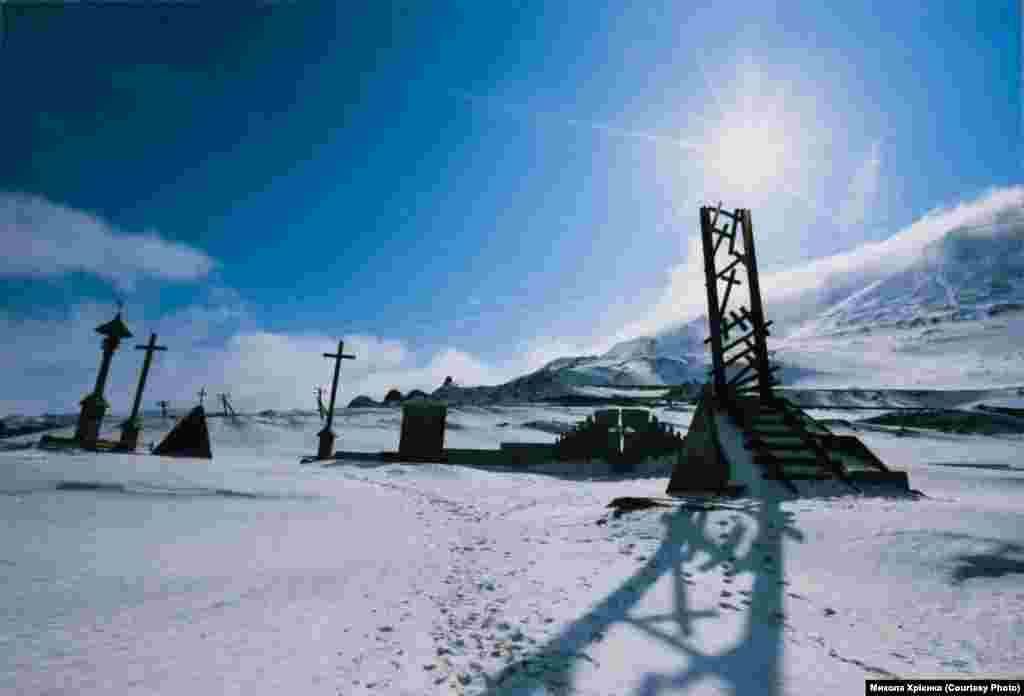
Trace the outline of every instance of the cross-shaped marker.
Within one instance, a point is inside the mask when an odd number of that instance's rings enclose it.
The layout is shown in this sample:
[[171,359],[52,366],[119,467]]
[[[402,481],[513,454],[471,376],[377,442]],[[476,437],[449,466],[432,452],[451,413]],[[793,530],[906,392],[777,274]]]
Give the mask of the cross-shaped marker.
[[205,387],[203,387],[198,394],[200,398],[200,406],[202,406],[203,405],[203,401],[207,393],[205,389]]
[[136,349],[145,350],[145,356],[141,373],[130,418],[133,421],[137,417],[145,384],[154,351],[165,351],[166,347],[156,345],[156,334],[152,332],[148,344],[136,346]]
[[325,430],[330,430],[333,419],[334,410],[341,360],[346,359],[356,359],[356,356],[344,354],[344,342],[339,339],[337,354],[323,353],[324,357],[335,359],[335,367],[332,386],[330,402]]

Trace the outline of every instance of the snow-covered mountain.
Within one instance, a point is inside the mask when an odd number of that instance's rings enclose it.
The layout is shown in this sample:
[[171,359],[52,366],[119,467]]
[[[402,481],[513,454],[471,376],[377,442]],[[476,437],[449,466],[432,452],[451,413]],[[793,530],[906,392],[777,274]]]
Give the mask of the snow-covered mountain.
[[796,324],[775,343],[776,357],[784,363],[801,367],[809,377],[804,386],[903,386],[986,387],[1024,384],[1024,216],[1018,211],[985,226],[956,228],[923,248],[919,256],[903,269],[865,284],[839,301]]
[[576,397],[613,396],[614,388],[620,388],[627,394],[630,388],[675,385],[703,381],[708,367],[696,347],[686,353],[669,348],[678,337],[673,334],[670,341],[663,346],[648,339],[618,345],[603,355],[567,357],[553,360],[538,370],[500,385],[491,387],[461,387],[457,382],[447,383],[433,393],[434,397],[457,403],[491,403],[547,400]]
[[960,321],[981,319],[1024,310],[1024,219],[1009,219],[989,226],[986,230],[962,228],[951,231],[925,248],[919,259],[904,270],[865,285],[816,316],[807,318],[794,336],[838,336],[848,332],[874,331],[887,328],[902,329]]
[[[913,257],[896,267],[881,263],[852,272],[834,273],[822,284],[796,298],[764,277],[766,314],[775,322],[769,342],[783,385],[857,387],[988,387],[1024,384],[1024,209],[1011,208],[982,223],[956,227],[920,247]],[[592,394],[595,387],[625,387],[685,384],[706,381],[710,359],[703,341],[707,334],[707,318],[702,316],[650,336],[642,336],[616,344],[603,355],[564,357],[553,361],[538,370],[496,387],[465,388],[449,383],[433,394],[456,402],[478,403],[546,399]]]

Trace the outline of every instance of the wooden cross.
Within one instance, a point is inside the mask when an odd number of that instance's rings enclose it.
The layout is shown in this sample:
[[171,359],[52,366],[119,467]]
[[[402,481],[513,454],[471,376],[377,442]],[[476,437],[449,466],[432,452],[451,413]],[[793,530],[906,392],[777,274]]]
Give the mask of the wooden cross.
[[339,339],[337,354],[324,353],[323,357],[335,359],[335,366],[330,401],[327,416],[326,430],[330,430],[332,424],[338,383],[341,360],[346,359],[356,359],[355,355],[346,355],[343,350],[344,342]]
[[156,334],[152,332],[148,344],[136,346],[136,349],[145,350],[145,356],[141,373],[130,418],[133,421],[137,417],[145,384],[154,351],[166,351],[166,347],[156,345]]
[[323,403],[323,397],[324,387],[315,387],[314,391],[316,398],[319,415],[322,421],[325,416],[326,410]]
[[200,398],[200,406],[202,406],[203,405],[203,401],[207,393],[205,389],[205,387],[203,387],[198,394]]

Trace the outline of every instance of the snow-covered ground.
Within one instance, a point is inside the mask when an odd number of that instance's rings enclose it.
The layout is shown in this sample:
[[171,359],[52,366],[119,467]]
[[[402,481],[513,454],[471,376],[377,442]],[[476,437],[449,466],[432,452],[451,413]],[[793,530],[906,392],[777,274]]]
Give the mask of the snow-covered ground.
[[[877,427],[856,432],[890,467],[907,469],[921,499],[842,498],[695,500],[611,518],[605,505],[617,495],[663,496],[667,478],[587,479],[436,465],[299,465],[299,457],[315,452],[317,417],[295,414],[210,420],[213,461],[20,450],[0,451],[0,568],[0,692],[33,694],[478,694],[860,694],[864,679],[880,676],[1020,676],[1024,655],[1024,441],[1021,436],[944,435]],[[446,445],[490,448],[505,440],[549,442],[556,436],[536,424],[573,423],[592,409],[479,407],[452,410]],[[397,447],[399,413],[385,408],[343,412],[335,422],[339,449],[373,451]],[[658,418],[685,428],[689,411],[657,410]],[[142,439],[155,441],[170,425],[150,418]]]

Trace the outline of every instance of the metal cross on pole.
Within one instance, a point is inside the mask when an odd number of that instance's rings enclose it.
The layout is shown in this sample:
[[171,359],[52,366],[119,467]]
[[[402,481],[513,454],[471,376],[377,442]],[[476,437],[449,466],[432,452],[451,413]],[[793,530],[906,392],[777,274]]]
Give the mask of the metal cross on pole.
[[135,348],[146,352],[131,413],[127,421],[123,422],[121,439],[119,444],[121,448],[134,450],[136,446],[140,428],[137,418],[143,392],[154,352],[166,350],[166,347],[156,345],[156,334],[152,332],[147,345],[139,345]]
[[204,386],[203,386],[198,394],[200,398],[200,406],[204,405],[203,404],[204,399],[207,393]]
[[337,354],[324,353],[323,357],[335,359],[335,365],[330,399],[325,427],[318,435],[320,439],[317,459],[329,459],[333,454],[334,434],[331,429],[332,426],[341,361],[345,359],[356,359],[355,355],[345,355],[344,350],[344,340],[339,340]]

